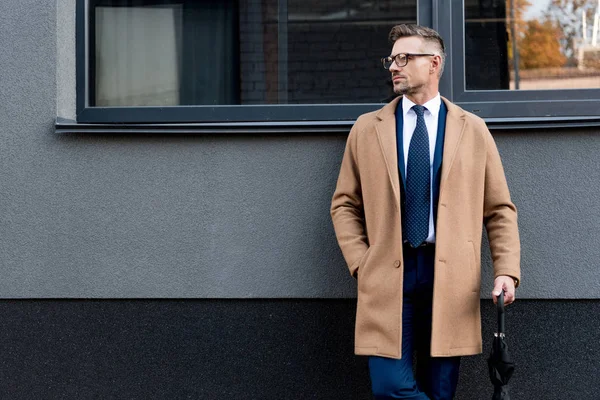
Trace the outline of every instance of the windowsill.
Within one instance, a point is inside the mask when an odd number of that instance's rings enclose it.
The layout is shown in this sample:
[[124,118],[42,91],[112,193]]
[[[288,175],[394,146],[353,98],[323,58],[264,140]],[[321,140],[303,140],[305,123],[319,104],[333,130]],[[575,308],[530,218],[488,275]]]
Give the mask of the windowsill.
[[[292,121],[270,122],[234,122],[212,123],[153,123],[149,124],[131,123],[78,123],[73,120],[57,117],[55,123],[55,133],[87,133],[154,134],[265,134],[273,133],[280,134],[291,134],[314,133],[325,134],[348,133],[355,121]],[[485,120],[490,130],[557,129],[582,128],[600,126],[600,116],[587,116],[583,117],[550,117],[528,118],[489,118]]]
[[134,134],[221,134],[265,134],[272,133],[285,134],[308,133],[348,133],[355,121],[306,121],[256,122],[188,123],[150,123],[146,124],[136,123],[78,123],[73,120],[57,117],[55,127],[56,133],[111,133]]

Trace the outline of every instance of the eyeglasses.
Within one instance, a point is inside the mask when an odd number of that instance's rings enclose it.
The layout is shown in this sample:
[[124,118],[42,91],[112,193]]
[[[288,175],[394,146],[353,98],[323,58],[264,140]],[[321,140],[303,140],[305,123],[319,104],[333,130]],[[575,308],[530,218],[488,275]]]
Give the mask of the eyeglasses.
[[400,53],[398,54],[382,58],[381,61],[385,69],[389,69],[394,61],[398,67],[403,67],[407,65],[409,60],[413,57],[424,56],[435,56],[435,54],[408,53]]

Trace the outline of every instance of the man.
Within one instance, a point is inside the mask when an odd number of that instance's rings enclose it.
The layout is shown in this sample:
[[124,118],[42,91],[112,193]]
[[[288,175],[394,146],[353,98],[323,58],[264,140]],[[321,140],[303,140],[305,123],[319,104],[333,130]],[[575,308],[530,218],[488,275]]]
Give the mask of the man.
[[[381,61],[390,72],[395,93],[401,95],[379,110],[359,117],[349,135],[331,208],[331,214],[338,241],[351,273],[358,281],[358,294],[355,339],[355,354],[368,356],[373,393],[376,399],[453,399],[457,385],[460,357],[482,352],[480,312],[480,267],[482,224],[486,226],[494,267],[493,301],[504,290],[506,304],[513,303],[520,276],[520,250],[516,209],[511,200],[497,148],[483,120],[463,110],[440,96],[438,89],[445,58],[443,41],[435,30],[415,25],[397,25],[391,31],[392,52]],[[416,376],[413,375],[413,351],[417,353]]]

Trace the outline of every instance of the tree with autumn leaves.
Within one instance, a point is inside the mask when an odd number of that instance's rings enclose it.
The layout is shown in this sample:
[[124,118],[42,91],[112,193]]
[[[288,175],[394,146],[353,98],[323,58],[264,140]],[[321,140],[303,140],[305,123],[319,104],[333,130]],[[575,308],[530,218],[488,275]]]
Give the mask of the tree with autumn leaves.
[[[519,69],[530,69],[560,67],[565,65],[567,58],[564,54],[561,47],[562,31],[560,26],[547,16],[540,21],[535,19],[529,20],[524,20],[523,16],[531,4],[528,0],[507,0],[507,13],[509,17],[514,17],[514,31],[517,41],[517,48],[519,52]],[[512,63],[512,43],[509,43],[509,59]],[[509,40],[514,40],[511,36]],[[514,6],[514,10],[510,9]]]
[[537,20],[530,20],[526,22],[526,26],[525,33],[518,47],[520,52],[520,68],[525,69],[530,69],[560,67],[566,65],[567,57],[562,53],[560,42],[562,35],[562,31],[550,20],[546,19],[541,22]]

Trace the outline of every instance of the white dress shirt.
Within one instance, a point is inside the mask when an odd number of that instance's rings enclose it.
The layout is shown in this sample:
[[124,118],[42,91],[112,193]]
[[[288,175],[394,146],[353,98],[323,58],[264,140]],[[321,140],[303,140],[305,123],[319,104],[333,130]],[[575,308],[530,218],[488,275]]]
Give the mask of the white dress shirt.
[[[422,105],[425,107],[424,118],[428,133],[429,138],[430,160],[430,203],[429,226],[428,236],[426,242],[435,243],[435,233],[433,217],[433,164],[437,135],[439,113],[441,105],[441,98],[439,92],[435,97]],[[403,120],[403,139],[404,161],[404,170],[406,171],[408,159],[408,155],[410,144],[417,122],[417,116],[415,112],[412,108],[415,104],[405,96],[402,98]]]

